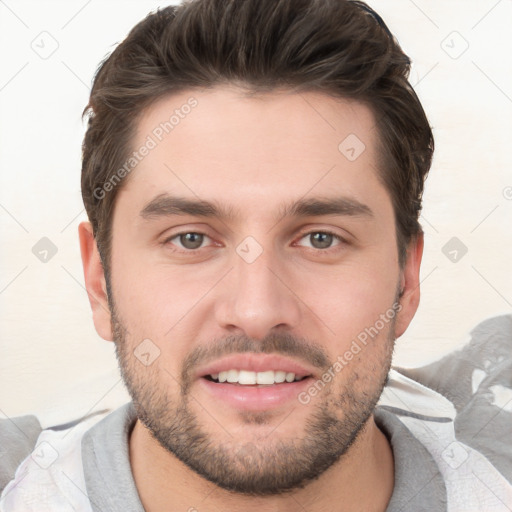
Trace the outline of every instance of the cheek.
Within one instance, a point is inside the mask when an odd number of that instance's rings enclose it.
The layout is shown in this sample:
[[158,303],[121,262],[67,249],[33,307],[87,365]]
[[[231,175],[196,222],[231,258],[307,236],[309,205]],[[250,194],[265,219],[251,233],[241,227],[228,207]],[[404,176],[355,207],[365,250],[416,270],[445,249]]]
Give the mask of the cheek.
[[198,314],[206,313],[204,309],[208,302],[205,298],[219,279],[220,271],[216,268],[175,266],[158,263],[150,263],[144,258],[138,259],[133,255],[129,258],[119,258],[112,273],[114,295],[118,311],[130,334],[131,343],[136,344],[137,340],[148,338],[154,340],[163,351],[173,350],[173,359],[178,359],[185,354],[184,347],[178,342],[182,339],[193,340],[198,338],[201,322],[196,322]]
[[[386,259],[386,254],[381,252],[380,257],[370,260],[355,259],[342,265],[316,270],[313,277],[313,272],[296,274],[295,279],[297,294],[304,302],[318,316],[318,326],[324,325],[323,331],[327,337],[335,339],[339,343],[349,342],[367,327],[371,327],[380,319],[382,314],[386,314],[393,305],[399,276],[397,266],[396,272]],[[390,257],[395,256],[390,252]],[[395,315],[391,312],[388,316]]]

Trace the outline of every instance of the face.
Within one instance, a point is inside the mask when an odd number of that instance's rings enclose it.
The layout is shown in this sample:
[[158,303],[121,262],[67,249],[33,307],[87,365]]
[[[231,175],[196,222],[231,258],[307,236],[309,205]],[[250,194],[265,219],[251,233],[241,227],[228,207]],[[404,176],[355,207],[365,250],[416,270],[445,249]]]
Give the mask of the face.
[[[96,329],[107,339],[115,339],[121,370],[140,419],[160,444],[193,470],[223,488],[252,495],[275,494],[304,485],[339,461],[365,428],[384,385],[390,365],[394,339],[404,331],[417,306],[417,277],[421,251],[411,250],[405,268],[399,269],[392,201],[378,177],[374,116],[366,106],[313,93],[294,94],[281,92],[246,98],[237,88],[218,88],[207,91],[189,91],[160,100],[141,117],[133,149],[152,145],[117,195],[114,213],[111,264],[111,317],[100,307],[95,312]],[[178,108],[179,121],[165,131],[162,126]]]

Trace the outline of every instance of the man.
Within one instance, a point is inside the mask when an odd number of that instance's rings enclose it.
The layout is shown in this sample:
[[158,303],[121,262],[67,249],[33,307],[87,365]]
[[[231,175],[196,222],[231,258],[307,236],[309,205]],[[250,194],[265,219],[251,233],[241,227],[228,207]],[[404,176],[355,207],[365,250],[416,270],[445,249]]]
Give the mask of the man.
[[[12,451],[3,471],[10,474],[1,498],[1,510],[174,511],[254,510],[291,511],[505,510],[512,502],[512,485],[487,456],[455,440],[455,407],[439,393],[390,369],[394,340],[405,332],[418,307],[423,235],[418,221],[424,180],[432,162],[433,137],[423,109],[407,80],[410,62],[378,15],[361,2],[300,0],[195,0],[148,15],[99,68],[87,109],[89,123],[83,146],[82,193],[90,221],[79,225],[84,274],[97,333],[115,343],[122,376],[134,401],[115,411],[39,432],[33,417],[19,421],[31,435],[26,440],[4,426]],[[462,459],[461,449],[470,461],[465,465],[445,462]]]

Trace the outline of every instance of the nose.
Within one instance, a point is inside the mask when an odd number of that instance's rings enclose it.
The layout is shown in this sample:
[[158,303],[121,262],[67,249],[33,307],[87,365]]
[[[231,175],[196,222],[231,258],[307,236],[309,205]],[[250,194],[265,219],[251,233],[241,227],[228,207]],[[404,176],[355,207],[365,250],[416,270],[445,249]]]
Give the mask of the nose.
[[219,327],[232,333],[238,331],[254,339],[261,339],[273,329],[277,328],[290,330],[299,324],[300,316],[300,299],[293,293],[293,288],[290,284],[291,279],[284,269],[284,264],[269,250],[263,250],[260,256],[250,263],[238,254],[233,255],[233,270],[227,275],[216,301],[216,317]]

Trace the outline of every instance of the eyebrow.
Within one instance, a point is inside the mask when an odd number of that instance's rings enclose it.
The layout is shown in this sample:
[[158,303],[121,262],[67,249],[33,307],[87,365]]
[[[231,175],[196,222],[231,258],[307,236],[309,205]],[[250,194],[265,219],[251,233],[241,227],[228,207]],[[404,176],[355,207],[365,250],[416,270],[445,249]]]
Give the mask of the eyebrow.
[[[224,220],[233,220],[235,216],[233,208],[226,208],[219,204],[198,199],[189,199],[164,193],[157,196],[145,205],[139,214],[143,219],[149,220],[176,215],[188,215],[209,218],[218,218]],[[300,199],[282,207],[275,219],[279,221],[286,217],[313,217],[331,215],[372,218],[374,215],[372,210],[366,205],[352,198],[342,197],[332,197],[328,198],[320,198]]]

